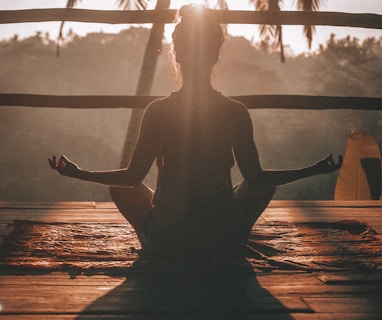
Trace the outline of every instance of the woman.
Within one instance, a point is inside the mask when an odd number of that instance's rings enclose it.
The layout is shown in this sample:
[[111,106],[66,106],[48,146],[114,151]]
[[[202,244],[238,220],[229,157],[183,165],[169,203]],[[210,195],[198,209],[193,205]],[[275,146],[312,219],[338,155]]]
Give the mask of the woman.
[[[174,52],[181,71],[182,79],[182,88],[168,97],[154,101],[146,108],[141,125],[140,135],[131,162],[127,168],[113,171],[85,171],[62,155],[58,162],[55,156],[49,159],[50,165],[62,175],[113,186],[125,186],[127,194],[122,212],[137,232],[146,252],[153,254],[173,256],[191,255],[199,256],[234,257],[241,254],[253,225],[269,203],[275,191],[276,186],[318,174],[333,172],[341,167],[342,157],[336,165],[331,155],[310,167],[288,171],[265,171],[261,167],[256,146],[253,139],[252,122],[245,106],[224,96],[212,88],[210,81],[212,69],[216,63],[223,40],[222,29],[213,11],[192,5],[180,8],[181,22],[177,25],[173,34]],[[154,193],[141,183],[155,159],[158,169],[157,187]],[[233,188],[230,173],[235,158],[244,178],[243,182]]]

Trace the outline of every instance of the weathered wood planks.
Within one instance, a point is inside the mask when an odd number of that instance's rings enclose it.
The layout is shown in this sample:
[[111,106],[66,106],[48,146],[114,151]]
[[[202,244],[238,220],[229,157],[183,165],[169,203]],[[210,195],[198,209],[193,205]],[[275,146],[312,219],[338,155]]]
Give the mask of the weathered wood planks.
[[[182,277],[178,278],[171,273],[131,274],[112,273],[91,275],[57,272],[42,274],[24,273],[0,275],[0,320],[75,319],[194,319],[296,319],[300,320],[333,319],[382,319],[382,271],[363,272],[359,270],[350,272],[315,272],[287,271],[259,272],[255,275],[245,276],[241,274],[218,274],[212,271],[210,275]],[[272,201],[262,217],[262,221],[301,221],[336,221],[346,219],[354,219],[367,222],[378,232],[382,232],[382,201],[347,202],[327,201]],[[51,222],[102,222],[119,223],[124,221],[112,203],[75,202],[71,203],[10,203],[0,202],[0,235],[4,235],[12,229],[6,226],[16,219],[27,219]]]
[[[173,304],[165,297],[157,298],[164,304],[160,305],[151,304],[144,307],[139,300],[144,298],[153,299],[152,295],[144,290],[160,290],[153,295],[162,293],[173,299],[174,292],[167,288],[151,286],[150,279],[154,276],[122,277],[108,277],[99,275],[90,277],[80,276],[73,279],[63,273],[55,273],[50,275],[22,276],[2,276],[0,299],[2,303],[2,311],[1,320],[5,315],[17,317],[30,315],[30,319],[37,319],[39,315],[48,318],[60,316],[69,318],[74,314],[81,314],[80,319],[87,314],[90,319],[91,314],[96,320],[102,317],[113,319],[124,316],[128,319],[136,315],[161,319],[163,316],[176,315],[190,319],[204,313],[200,310],[187,310],[187,301],[180,299],[178,304]],[[346,319],[350,312],[358,316],[347,319],[377,319],[382,313],[381,307],[378,302],[381,297],[381,282],[373,283],[369,282],[370,276],[359,274],[342,276],[341,284],[328,284],[320,280],[325,275],[289,272],[271,274],[262,274],[246,279],[246,292],[233,292],[228,298],[232,299],[241,294],[248,304],[244,309],[237,310],[235,319],[248,318],[255,315],[267,316],[273,319],[314,319]],[[160,284],[174,285],[167,274]],[[242,278],[230,278],[242,285]],[[232,309],[225,316],[232,316]],[[334,274],[327,277],[340,277]],[[361,281],[364,276],[367,282]],[[353,282],[356,277],[357,283]]]

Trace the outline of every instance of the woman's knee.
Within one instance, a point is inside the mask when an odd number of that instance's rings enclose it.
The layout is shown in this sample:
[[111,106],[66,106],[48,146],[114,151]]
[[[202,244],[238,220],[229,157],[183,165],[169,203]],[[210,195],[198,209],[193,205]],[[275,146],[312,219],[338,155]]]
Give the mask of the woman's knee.
[[140,230],[143,220],[145,213],[149,211],[152,207],[152,200],[154,191],[149,188],[142,183],[136,187],[110,187],[110,194],[112,199],[121,213],[130,224],[134,227],[137,232]]
[[253,225],[265,210],[269,204],[276,190],[276,186],[267,186],[263,188],[254,189],[245,181],[244,181],[238,185],[234,188],[237,199],[240,207],[244,215],[246,229],[249,233]]
[[252,202],[256,200],[259,201],[270,201],[275,193],[276,189],[276,186],[270,186],[270,185],[257,188],[254,188],[250,186],[246,180],[244,180],[233,188],[236,196],[239,201],[244,201],[244,202],[248,201]]

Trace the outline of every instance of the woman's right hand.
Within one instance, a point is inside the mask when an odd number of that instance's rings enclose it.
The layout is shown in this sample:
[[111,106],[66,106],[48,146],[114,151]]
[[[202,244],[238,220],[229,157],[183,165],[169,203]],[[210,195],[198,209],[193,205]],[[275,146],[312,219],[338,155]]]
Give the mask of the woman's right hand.
[[48,158],[49,163],[52,169],[58,171],[61,175],[71,177],[78,177],[79,171],[80,173],[80,168],[75,163],[71,161],[65,156],[64,155],[60,156],[59,160],[57,162],[57,159],[55,155],[53,155],[52,158]]

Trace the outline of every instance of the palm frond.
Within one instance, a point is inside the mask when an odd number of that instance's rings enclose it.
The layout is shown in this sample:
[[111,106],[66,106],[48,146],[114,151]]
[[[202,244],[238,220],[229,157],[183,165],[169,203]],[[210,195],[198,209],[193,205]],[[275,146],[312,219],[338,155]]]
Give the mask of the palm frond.
[[280,3],[282,3],[282,0],[268,0],[268,11],[278,11],[282,10],[280,8]]
[[[264,37],[269,35],[270,36],[277,39],[277,43],[283,52],[282,43],[282,30],[280,26],[260,25],[260,36]],[[280,5],[282,2],[282,0],[250,0],[255,6],[255,10],[260,11],[280,11]],[[318,11],[321,4],[323,0],[297,0],[296,4],[298,10],[307,11]],[[309,48],[310,49],[312,44],[313,34],[315,30],[315,27],[311,25],[304,25],[304,34],[307,40]]]
[[218,0],[216,6],[218,9],[225,10],[229,10],[228,3],[224,0]]
[[298,0],[297,3],[297,7],[299,10],[306,11],[318,11],[321,3],[321,0]]
[[[306,11],[318,11],[321,3],[321,0],[298,0],[297,3],[297,7],[299,10]],[[311,25],[305,25],[303,31],[304,29],[304,33],[307,40],[309,49],[311,49],[313,34],[315,30],[315,27]]]
[[255,10],[258,11],[267,11],[268,9],[268,0],[251,0],[255,2]]
[[[279,0],[255,0],[255,10],[258,11],[280,11],[280,10],[279,3],[278,5]],[[277,35],[277,26],[273,25],[260,25],[260,34],[261,36],[265,36],[276,37]]]
[[277,46],[281,47],[280,48],[280,61],[283,63],[285,63],[285,59],[284,46],[283,42],[282,27],[283,26],[280,25],[276,26],[276,31],[275,35],[277,38]]
[[118,0],[117,2],[119,7],[123,8],[125,10],[129,10],[133,8],[136,9],[141,10],[145,10],[147,7],[150,0]]
[[304,29],[304,33],[307,40],[309,49],[311,49],[313,37],[313,34],[315,30],[315,27],[311,25],[305,25],[303,31]]
[[[56,47],[56,56],[59,57],[60,53],[60,44],[62,43],[63,39],[63,34],[62,36],[63,30],[63,26],[64,28],[65,21],[62,21],[60,26],[59,33],[57,38]],[[81,1],[82,0],[68,0],[66,7],[67,8],[74,8],[74,7],[77,3]]]
[[[281,62],[285,63],[285,58],[283,41],[282,30],[282,25],[260,25],[260,34],[263,38],[269,36],[273,38],[277,39],[277,47],[280,47],[280,58]],[[258,11],[274,11],[276,12],[281,11],[280,5],[282,2],[282,0],[255,0],[255,9]]]

